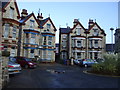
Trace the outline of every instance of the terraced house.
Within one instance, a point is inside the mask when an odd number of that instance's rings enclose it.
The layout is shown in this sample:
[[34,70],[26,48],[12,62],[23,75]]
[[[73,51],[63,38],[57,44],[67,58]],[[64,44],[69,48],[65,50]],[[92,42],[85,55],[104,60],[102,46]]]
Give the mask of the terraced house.
[[17,54],[17,46],[18,38],[19,28],[19,24],[20,16],[17,4],[15,1],[16,0],[10,0],[10,2],[2,2],[2,23],[3,21],[2,26],[2,45],[4,46],[4,50],[7,51],[9,51],[10,52],[10,56],[16,56]]
[[28,14],[26,9],[23,9],[20,15],[16,0],[8,0],[8,2],[3,2],[2,5],[2,13],[3,11],[2,18],[3,22],[2,27],[3,25],[2,34],[2,44],[4,47],[4,49],[2,50],[10,52],[10,56],[19,56],[31,58],[35,58],[35,56],[39,57],[41,61],[46,62],[54,62],[55,60],[55,38],[56,28],[53,23],[50,17],[43,19],[42,14],[38,13],[38,14],[37,18],[34,14],[35,13]]
[[54,62],[55,60],[55,35],[57,30],[52,21],[50,17],[49,17],[45,19],[44,18],[43,20],[42,13],[40,14],[42,15],[38,14],[37,19],[40,25],[40,32],[41,30],[40,34],[41,32],[40,41],[40,47],[39,45],[40,50],[40,54],[41,58],[40,56],[42,62]]
[[20,23],[20,29],[19,36],[19,40],[18,44],[19,43],[18,45],[21,47],[18,49],[18,56],[23,56],[29,58],[34,58],[35,56],[39,56],[39,48],[38,50],[39,44],[40,32],[39,23],[38,23],[36,18],[34,14],[35,13],[32,13],[28,15],[26,8],[25,10],[24,8],[21,14],[21,20],[19,21]]
[[60,37],[59,42],[60,43],[59,45],[60,49],[59,47],[60,58],[63,59],[72,59],[70,58],[79,59],[85,59],[85,58],[89,59],[93,59],[102,58],[103,57],[103,53],[105,53],[105,45],[106,35],[103,29],[101,29],[101,27],[95,22],[92,21],[94,20],[89,20],[89,21],[88,25],[89,23],[88,29],[85,29],[81,23],[80,23],[78,19],[74,19],[73,26],[74,27],[70,28],[71,27],[63,28],[58,29],[60,30],[59,37]]

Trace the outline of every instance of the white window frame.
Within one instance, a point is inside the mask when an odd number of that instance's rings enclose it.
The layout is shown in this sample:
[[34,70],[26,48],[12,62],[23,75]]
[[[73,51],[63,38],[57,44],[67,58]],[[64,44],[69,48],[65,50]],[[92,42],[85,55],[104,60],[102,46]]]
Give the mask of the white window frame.
[[91,49],[93,45],[92,40],[89,40],[89,46]]
[[97,28],[93,29],[94,31],[94,36],[97,36],[98,34],[98,29]]
[[34,20],[30,20],[30,29],[33,29],[35,27],[35,23]]
[[43,49],[42,54],[43,59],[46,59],[46,51],[44,50]]
[[51,28],[51,24],[47,24],[47,29],[50,30]]
[[48,39],[48,45],[52,45],[52,40],[53,38],[49,36]]
[[[94,47],[97,48],[98,48],[98,40],[94,40]],[[96,43],[96,41],[97,41],[97,42]]]
[[9,24],[5,24],[4,33],[4,37],[7,38],[8,38],[10,27],[10,25]]
[[17,27],[15,26],[13,26],[12,37],[14,40],[17,36]]
[[80,35],[81,33],[81,28],[76,28],[76,32],[78,33],[75,34]]
[[[82,46],[82,42],[83,41],[79,40],[77,42],[77,47],[81,47]],[[79,42],[81,43],[78,43]]]
[[11,49],[10,57],[11,56],[15,56],[16,52],[16,49]]
[[36,34],[31,34],[30,43],[32,44],[36,44]]
[[52,52],[50,51],[48,51],[48,55],[46,56],[48,56],[48,60],[52,60]]

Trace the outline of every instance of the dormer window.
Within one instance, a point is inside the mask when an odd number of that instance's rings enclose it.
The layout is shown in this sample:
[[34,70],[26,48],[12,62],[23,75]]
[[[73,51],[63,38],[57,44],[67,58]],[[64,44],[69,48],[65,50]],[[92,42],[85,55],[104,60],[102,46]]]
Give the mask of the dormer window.
[[34,20],[30,20],[30,29],[33,29],[34,27]]
[[10,7],[10,18],[14,19],[12,18],[14,18],[14,8],[12,7]]

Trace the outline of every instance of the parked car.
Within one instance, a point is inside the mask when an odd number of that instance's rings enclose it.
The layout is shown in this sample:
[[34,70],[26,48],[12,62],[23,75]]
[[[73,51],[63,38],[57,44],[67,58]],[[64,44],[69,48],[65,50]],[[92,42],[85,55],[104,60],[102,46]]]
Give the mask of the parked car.
[[92,64],[98,63],[96,60],[88,59],[82,59],[80,63],[80,66],[88,67],[94,65]]
[[101,58],[99,58],[95,60],[99,63],[101,63],[105,61],[105,60]]
[[16,57],[16,62],[20,64],[22,66],[20,67],[29,68],[36,68],[37,66],[37,64],[32,61],[33,60],[25,57]]
[[16,74],[21,73],[21,68],[20,64],[14,63],[16,62],[8,61],[8,72],[9,76],[11,74]]
[[83,59],[77,59],[73,60],[74,64],[79,65],[80,65],[80,64],[82,60]]

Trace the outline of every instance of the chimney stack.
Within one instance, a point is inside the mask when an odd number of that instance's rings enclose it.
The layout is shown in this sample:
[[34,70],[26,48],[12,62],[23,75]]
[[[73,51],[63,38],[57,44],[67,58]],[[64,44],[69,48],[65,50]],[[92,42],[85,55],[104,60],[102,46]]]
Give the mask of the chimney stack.
[[37,18],[38,20],[42,20],[43,19],[42,12],[40,16],[39,12]]
[[22,9],[21,18],[21,19],[25,18],[28,14],[26,9]]
[[78,19],[74,19],[74,23],[73,21],[74,26],[80,21]]
[[89,26],[88,28],[92,28],[90,27],[93,26],[94,23],[92,19],[89,19],[89,24],[88,22]]

